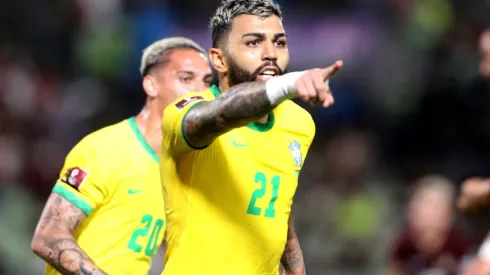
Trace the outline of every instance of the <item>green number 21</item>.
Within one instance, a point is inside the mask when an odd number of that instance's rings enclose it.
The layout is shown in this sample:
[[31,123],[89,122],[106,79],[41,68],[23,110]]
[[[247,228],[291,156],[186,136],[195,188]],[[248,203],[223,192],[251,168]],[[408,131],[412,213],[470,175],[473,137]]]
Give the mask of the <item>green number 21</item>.
[[[261,198],[265,196],[268,184],[269,183],[265,174],[261,172],[257,172],[254,177],[255,183],[259,183],[260,187],[256,189],[253,193],[248,206],[247,213],[251,215],[260,216],[262,211],[260,207],[256,206],[256,201]],[[280,183],[280,177],[276,175],[271,177],[270,183],[272,186],[272,195],[268,206],[265,210],[264,216],[268,218],[275,218],[275,211],[274,206],[278,195],[278,191]]]
[[143,238],[147,236],[150,230],[150,227],[153,227],[151,234],[148,240],[144,251],[146,256],[152,257],[159,245],[158,241],[160,233],[163,227],[164,223],[163,219],[156,219],[153,224],[153,216],[148,214],[141,218],[142,227],[135,229],[130,240],[128,244],[128,248],[136,252],[140,252],[142,250],[142,246],[138,244],[138,240],[140,237]]

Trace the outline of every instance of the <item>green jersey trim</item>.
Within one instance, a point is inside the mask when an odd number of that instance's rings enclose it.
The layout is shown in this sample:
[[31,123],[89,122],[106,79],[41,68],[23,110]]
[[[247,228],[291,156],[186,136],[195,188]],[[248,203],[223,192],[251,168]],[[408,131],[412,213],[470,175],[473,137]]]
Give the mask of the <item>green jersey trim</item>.
[[135,117],[132,117],[127,120],[129,124],[141,145],[154,160],[158,163],[159,163],[159,159],[157,154],[156,153],[147,142],[143,135],[139,129],[135,120]]
[[91,206],[81,198],[79,197],[67,188],[59,184],[56,184],[53,189],[52,192],[57,194],[61,196],[77,207],[84,212],[87,216],[91,214],[93,211],[93,207]]

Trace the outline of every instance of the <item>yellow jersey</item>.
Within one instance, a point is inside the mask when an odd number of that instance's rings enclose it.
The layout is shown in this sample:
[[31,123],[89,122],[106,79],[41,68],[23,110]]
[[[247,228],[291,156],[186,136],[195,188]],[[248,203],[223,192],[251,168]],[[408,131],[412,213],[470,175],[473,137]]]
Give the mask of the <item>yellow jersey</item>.
[[[139,130],[133,117],[119,123],[102,129],[87,136],[74,147],[68,155],[53,192],[60,195],[81,209],[88,216],[73,233],[77,243],[100,268],[109,274],[128,275],[148,274],[151,264],[151,258],[156,252],[163,240],[165,230],[163,193],[159,174],[158,157],[148,144]],[[48,275],[61,274],[49,265],[44,273]]]
[[187,112],[196,105],[206,101],[211,101],[221,92],[215,85],[203,93],[191,93],[177,100],[165,109],[162,123],[163,137],[161,161],[160,165],[164,194],[167,222],[165,268],[162,274],[169,275],[268,275],[277,274],[280,261],[287,239],[288,220],[294,195],[297,187],[298,175],[314,136],[315,126],[309,113],[291,101],[284,101],[270,113],[267,124],[254,123],[244,127],[234,129],[222,135],[206,148],[193,148],[186,141],[182,133],[182,123]]

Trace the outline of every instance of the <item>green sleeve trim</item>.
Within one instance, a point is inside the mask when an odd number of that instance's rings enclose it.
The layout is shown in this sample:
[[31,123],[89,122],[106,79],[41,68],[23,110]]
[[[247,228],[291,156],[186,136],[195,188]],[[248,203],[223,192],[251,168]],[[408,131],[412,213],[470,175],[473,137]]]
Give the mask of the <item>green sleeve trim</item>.
[[183,117],[181,123],[181,136],[183,140],[186,144],[189,147],[196,150],[201,150],[206,148],[210,145],[208,145],[201,147],[197,147],[192,145],[187,139],[184,133],[184,122],[187,115],[191,109],[197,106],[202,103],[207,102],[205,101],[199,101],[201,102],[197,102],[186,110],[186,112]]
[[81,210],[88,216],[89,215],[93,212],[93,207],[91,206],[90,205],[67,188],[59,184],[56,184],[53,189],[52,192],[58,194],[76,206]]

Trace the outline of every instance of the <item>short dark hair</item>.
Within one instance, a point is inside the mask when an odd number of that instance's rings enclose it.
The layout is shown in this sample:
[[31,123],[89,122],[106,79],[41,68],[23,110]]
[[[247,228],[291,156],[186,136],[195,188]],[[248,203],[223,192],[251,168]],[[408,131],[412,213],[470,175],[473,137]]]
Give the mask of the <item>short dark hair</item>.
[[140,69],[140,73],[143,77],[147,75],[150,71],[150,69],[157,65],[165,65],[168,61],[168,57],[173,50],[182,49],[192,49],[204,54],[206,57],[207,55],[205,50],[195,42],[189,38],[181,37],[170,37],[155,42],[151,44],[151,45],[144,49],[143,54],[141,60]]
[[266,18],[275,15],[282,19],[282,14],[279,5],[270,0],[223,0],[210,20],[209,26],[212,36],[212,47],[216,48],[220,46],[224,39],[229,33],[232,26],[232,22],[235,17],[245,14],[254,15],[262,18]]

